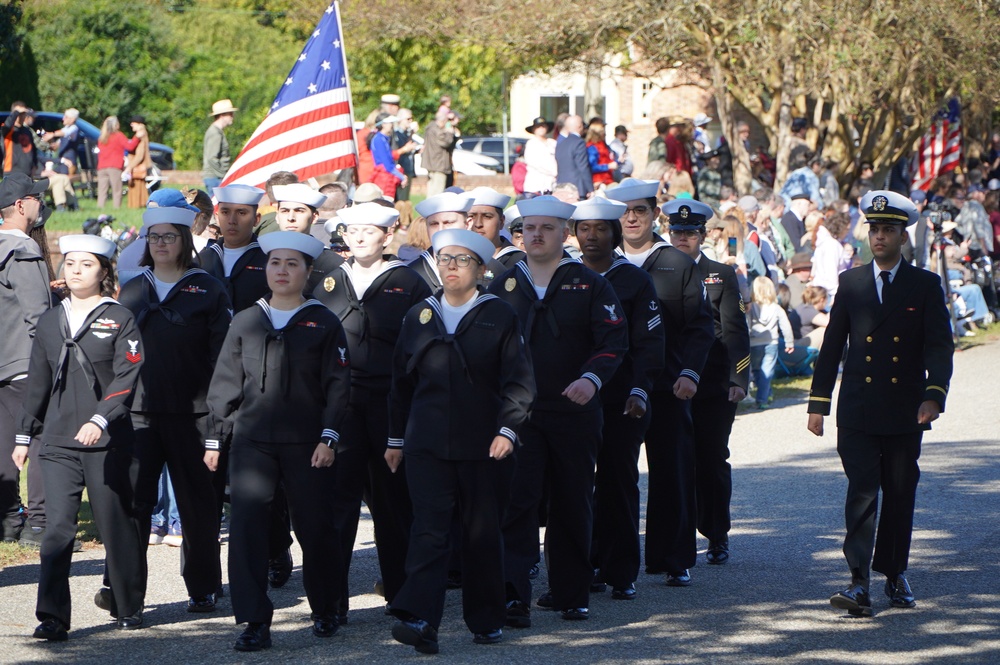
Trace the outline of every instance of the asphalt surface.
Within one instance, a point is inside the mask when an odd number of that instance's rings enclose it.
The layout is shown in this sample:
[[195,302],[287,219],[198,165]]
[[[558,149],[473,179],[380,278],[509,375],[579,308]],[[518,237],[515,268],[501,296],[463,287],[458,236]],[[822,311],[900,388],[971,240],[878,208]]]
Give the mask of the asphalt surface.
[[[925,437],[909,578],[919,601],[916,610],[890,609],[879,580],[873,580],[874,619],[853,619],[830,607],[827,598],[850,580],[841,552],[844,479],[836,452],[832,418],[822,440],[807,432],[804,397],[781,399],[772,410],[740,415],[732,439],[734,478],[732,560],[725,566],[707,566],[701,553],[690,588],[666,588],[662,576],[640,576],[636,601],[611,601],[609,593],[592,596],[589,622],[564,622],[554,613],[533,610],[533,629],[506,629],[502,645],[475,646],[461,618],[460,592],[450,591],[441,632],[441,655],[450,662],[647,663],[699,662],[712,663],[1000,663],[1000,465],[997,461],[1000,420],[1000,343],[959,352],[947,413]],[[239,631],[234,624],[227,596],[214,616],[185,613],[186,592],[179,576],[179,549],[151,546],[145,629],[123,633],[91,601],[101,582],[102,550],[75,555],[71,581],[75,615],[69,642],[51,644],[31,639],[38,568],[35,562],[0,570],[0,662],[144,663],[333,662],[395,663],[429,658],[393,641],[381,598],[371,593],[377,570],[370,520],[365,512],[354,553],[350,623],[331,639],[313,638],[301,584],[300,555],[295,552],[296,570],[287,586],[270,594],[277,608],[272,629],[274,648],[259,654],[240,654],[230,648]],[[536,586],[536,596],[544,590],[544,571]]]

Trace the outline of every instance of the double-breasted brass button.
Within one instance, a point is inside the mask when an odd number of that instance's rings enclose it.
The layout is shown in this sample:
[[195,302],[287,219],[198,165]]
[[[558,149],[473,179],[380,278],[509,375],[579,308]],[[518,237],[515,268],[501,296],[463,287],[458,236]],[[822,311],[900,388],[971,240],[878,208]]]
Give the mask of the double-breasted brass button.
[[872,378],[870,377],[866,377],[866,383],[870,383],[872,382]]
[[[900,340],[901,339],[897,336],[896,335],[893,339],[893,341],[898,343]],[[869,340],[870,342],[870,337]]]
[[[866,339],[866,341],[870,343],[873,341],[873,337],[872,336],[868,336]],[[898,341],[898,337],[897,340],[895,341]]]
[[899,362],[899,358],[897,357],[893,357],[892,361],[895,363],[897,363]]
[[872,357],[870,356],[866,356],[866,362],[870,362],[872,361]]
[[898,383],[898,379],[895,377],[894,376],[891,380],[892,383],[894,384]]

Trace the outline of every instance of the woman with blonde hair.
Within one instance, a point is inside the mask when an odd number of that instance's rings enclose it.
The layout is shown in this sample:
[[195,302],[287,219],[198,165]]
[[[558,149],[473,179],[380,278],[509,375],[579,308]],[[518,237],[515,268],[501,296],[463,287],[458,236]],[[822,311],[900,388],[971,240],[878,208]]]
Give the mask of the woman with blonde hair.
[[109,116],[104,121],[98,140],[97,171],[98,178],[97,197],[98,208],[104,208],[109,187],[112,194],[113,208],[120,208],[122,196],[122,176],[126,152],[135,150],[139,139],[128,140],[120,130],[120,124],[117,116]]
[[783,308],[778,304],[774,284],[768,277],[759,277],[752,282],[752,304],[750,310],[750,323],[751,367],[757,389],[755,399],[758,410],[768,408],[771,391],[770,386],[777,362],[779,342],[779,334],[785,341],[785,353],[792,353],[794,337],[788,317]]
[[130,118],[130,124],[134,133],[133,140],[138,142],[131,151],[125,168],[128,175],[128,198],[127,202],[129,208],[145,208],[148,201],[148,192],[145,180],[152,162],[149,150],[149,139],[144,117],[137,115]]

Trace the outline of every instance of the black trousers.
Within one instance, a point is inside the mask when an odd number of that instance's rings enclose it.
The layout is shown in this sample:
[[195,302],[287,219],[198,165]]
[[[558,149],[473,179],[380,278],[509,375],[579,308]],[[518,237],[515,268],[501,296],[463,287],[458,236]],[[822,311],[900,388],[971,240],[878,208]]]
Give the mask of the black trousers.
[[594,534],[592,550],[592,566],[600,571],[600,579],[615,588],[625,588],[637,580],[640,564],[640,546],[639,525],[640,501],[638,460],[643,439],[650,423],[651,413],[649,407],[642,418],[636,419],[624,414],[624,402],[604,406],[603,438],[596,466],[594,509]]
[[730,507],[732,492],[732,481],[731,466],[728,461],[730,455],[729,440],[738,404],[730,402],[727,395],[707,398],[695,398],[691,402],[696,468],[697,530],[710,541],[726,540],[731,527]]
[[[18,532],[27,517],[28,526],[45,528],[44,490],[40,467],[36,464],[29,464],[27,469],[28,499],[25,514],[22,514],[20,496],[20,472],[16,467],[11,456],[14,450],[16,432],[28,379],[23,379],[18,381],[0,382],[0,540],[17,538]],[[41,443],[34,439],[29,449],[29,459],[35,460]]]
[[539,505],[547,474],[550,482],[548,522],[546,532],[546,558],[549,568],[549,587],[557,609],[589,607],[589,586],[593,579],[593,570],[590,560],[593,520],[592,508],[596,458],[600,447],[603,416],[601,408],[586,412],[568,413],[534,411],[519,433],[522,445],[518,452],[509,508],[504,522],[505,568],[508,599],[530,603],[532,592],[529,571],[538,560],[539,544]]
[[49,489],[46,507],[48,524],[42,541],[36,615],[38,619],[56,618],[68,626],[71,622],[71,606],[69,576],[72,554],[83,490],[87,489],[89,502],[106,552],[106,571],[120,616],[130,616],[142,610],[146,590],[147,570],[143,543],[147,542],[149,526],[142,530],[133,512],[133,489],[137,469],[130,445],[96,449],[62,448],[43,446],[36,460],[41,468],[44,484]]
[[[164,465],[168,468],[183,529],[181,556],[181,571],[189,596],[196,597],[215,593],[221,584],[221,570],[219,537],[220,513],[217,509],[212,474],[203,462],[204,451],[203,438],[195,415],[148,415],[132,414],[136,440],[135,454],[139,461],[139,478],[136,490],[136,511],[144,531],[148,534],[151,514],[157,502],[158,479]],[[148,538],[143,541],[148,549]]]
[[[918,464],[923,432],[889,436],[872,435],[858,430],[839,428],[837,446],[848,481],[845,509],[846,533],[843,550],[853,577],[867,582],[871,568],[891,578],[907,570],[911,539],[916,490],[920,474]],[[879,518],[876,539],[876,521],[880,488],[882,492],[882,512]]]
[[334,493],[335,518],[341,544],[342,568],[339,572],[341,592],[341,614],[347,613],[349,596],[348,586],[350,565],[358,527],[362,498],[366,500],[372,515],[379,565],[387,602],[391,604],[403,584],[412,517],[411,501],[407,485],[406,460],[393,475],[384,458],[388,435],[388,395],[384,392],[352,387],[351,403],[345,418],[341,437],[350,447],[337,455],[334,466],[336,478]]
[[332,468],[313,468],[310,461],[318,443],[277,444],[234,438],[230,454],[230,480],[232,513],[228,567],[232,602],[236,623],[253,622],[271,623],[273,606],[267,594],[268,543],[260,534],[260,524],[268,522],[278,484],[284,482],[292,524],[303,553],[303,584],[314,619],[331,619],[336,617],[339,592],[336,577],[340,552],[333,523],[332,498],[334,475]]
[[503,575],[504,553],[502,521],[509,499],[515,464],[514,456],[501,460],[452,461],[422,456],[406,456],[406,470],[413,507],[413,521],[406,564],[406,580],[392,602],[393,613],[401,618],[419,617],[436,628],[440,626],[444,608],[451,549],[453,515],[458,508],[461,516],[461,545],[463,573],[463,615],[470,632],[485,633],[502,628],[506,615],[506,595]]
[[671,392],[661,391],[650,394],[652,417],[645,441],[649,473],[646,523],[645,556],[647,573],[675,572],[693,567],[696,561],[696,534],[695,454],[693,440],[690,401],[677,399]]

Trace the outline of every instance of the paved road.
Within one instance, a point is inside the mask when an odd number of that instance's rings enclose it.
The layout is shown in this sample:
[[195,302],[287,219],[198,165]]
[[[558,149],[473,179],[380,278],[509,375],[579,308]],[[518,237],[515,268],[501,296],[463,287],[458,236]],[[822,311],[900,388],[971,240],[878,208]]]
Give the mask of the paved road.
[[[642,576],[635,602],[615,602],[606,594],[592,597],[590,622],[569,624],[550,612],[533,612],[534,629],[507,632],[501,646],[475,646],[462,622],[459,592],[450,592],[441,637],[442,655],[451,662],[666,663],[672,662],[739,663],[1000,663],[1000,466],[997,462],[1000,382],[1000,344],[958,353],[949,410],[925,439],[910,578],[919,602],[916,610],[892,610],[880,592],[874,593],[876,616],[870,620],[849,619],[830,608],[826,598],[849,580],[840,550],[844,480],[831,433],[819,440],[806,431],[803,399],[782,399],[774,410],[740,415],[733,438],[734,483],[732,561],[721,568],[699,564],[691,588],[667,588],[660,577]],[[312,637],[298,567],[288,586],[271,594],[277,604],[273,649],[262,654],[239,654],[230,648],[237,634],[226,598],[215,617],[184,613],[185,592],[178,574],[178,550],[160,546],[150,549],[150,578],[145,630],[122,634],[90,601],[100,584],[101,550],[76,555],[73,567],[74,626],[69,643],[47,644],[30,639],[38,565],[15,566],[0,572],[0,662],[156,663],[319,662],[407,663],[424,657],[392,641],[380,598],[369,592],[376,573],[371,524],[365,517],[356,545],[350,623],[329,641]]]

